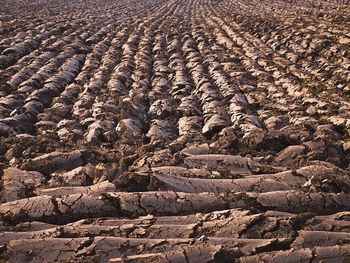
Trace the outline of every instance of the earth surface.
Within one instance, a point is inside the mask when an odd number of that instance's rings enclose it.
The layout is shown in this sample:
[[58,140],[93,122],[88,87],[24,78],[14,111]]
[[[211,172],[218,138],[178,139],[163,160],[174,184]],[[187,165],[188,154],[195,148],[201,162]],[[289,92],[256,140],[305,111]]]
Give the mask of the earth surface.
[[350,13],[348,3],[318,0],[303,1],[271,0],[119,0],[71,0],[1,0],[0,8],[0,262],[323,262],[350,262]]

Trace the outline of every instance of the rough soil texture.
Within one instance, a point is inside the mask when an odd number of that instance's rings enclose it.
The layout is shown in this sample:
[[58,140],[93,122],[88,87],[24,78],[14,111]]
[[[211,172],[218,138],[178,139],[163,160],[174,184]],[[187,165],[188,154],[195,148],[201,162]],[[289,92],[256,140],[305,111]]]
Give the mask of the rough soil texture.
[[127,0],[47,1],[1,0],[0,8],[0,262],[263,262],[350,262],[350,14],[348,6],[321,0],[300,1],[184,0]]

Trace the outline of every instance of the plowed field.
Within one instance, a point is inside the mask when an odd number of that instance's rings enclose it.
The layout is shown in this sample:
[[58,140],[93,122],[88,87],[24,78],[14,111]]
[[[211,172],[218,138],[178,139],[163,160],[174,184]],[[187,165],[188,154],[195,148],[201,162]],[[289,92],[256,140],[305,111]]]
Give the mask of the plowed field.
[[0,0],[0,262],[324,262],[350,262],[350,12],[348,3],[318,0],[303,1],[271,0],[100,0],[35,0]]

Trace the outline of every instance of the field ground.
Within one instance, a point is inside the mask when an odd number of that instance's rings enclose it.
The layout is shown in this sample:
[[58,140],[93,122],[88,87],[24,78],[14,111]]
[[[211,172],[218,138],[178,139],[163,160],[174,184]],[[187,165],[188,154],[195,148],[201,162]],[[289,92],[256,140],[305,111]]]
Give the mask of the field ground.
[[0,228],[0,262],[293,262],[350,262],[350,7],[332,1],[230,0],[144,0],[58,1],[1,0],[0,5],[0,175],[1,179]]

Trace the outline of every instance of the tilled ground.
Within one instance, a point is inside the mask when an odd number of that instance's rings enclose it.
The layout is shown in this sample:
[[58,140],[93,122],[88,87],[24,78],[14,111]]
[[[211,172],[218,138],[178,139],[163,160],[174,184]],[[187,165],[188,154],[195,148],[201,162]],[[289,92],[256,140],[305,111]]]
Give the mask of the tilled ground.
[[350,262],[350,16],[347,8],[328,1],[184,0],[21,1],[1,0],[0,5],[0,170],[1,181],[0,228],[0,262],[334,262]]

